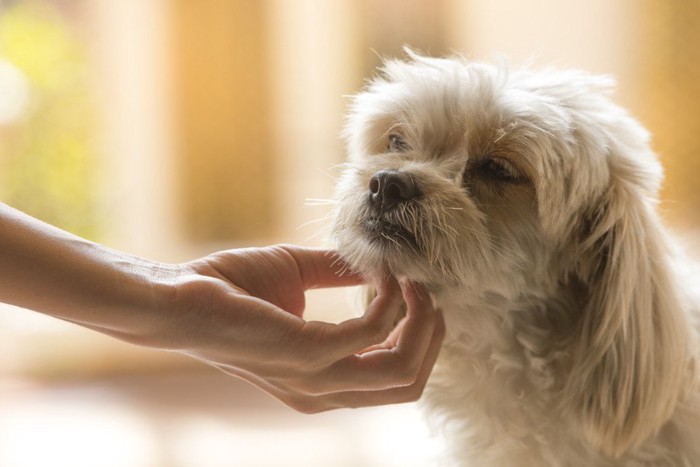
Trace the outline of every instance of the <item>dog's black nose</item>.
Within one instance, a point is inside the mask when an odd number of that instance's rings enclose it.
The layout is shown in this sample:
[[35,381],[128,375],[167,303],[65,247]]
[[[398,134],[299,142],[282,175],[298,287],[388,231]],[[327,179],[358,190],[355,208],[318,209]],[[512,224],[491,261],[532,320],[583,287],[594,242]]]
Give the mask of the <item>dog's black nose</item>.
[[370,179],[369,187],[370,195],[370,201],[373,207],[382,211],[388,210],[403,202],[414,198],[418,195],[413,178],[408,173],[395,170],[383,170],[374,174]]

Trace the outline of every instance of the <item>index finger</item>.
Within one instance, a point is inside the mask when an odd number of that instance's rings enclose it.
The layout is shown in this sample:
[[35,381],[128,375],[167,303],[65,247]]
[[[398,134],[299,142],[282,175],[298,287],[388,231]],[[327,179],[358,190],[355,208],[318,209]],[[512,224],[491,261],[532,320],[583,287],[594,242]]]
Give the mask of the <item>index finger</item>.
[[305,323],[303,332],[308,332],[309,342],[314,342],[320,360],[331,363],[361,351],[370,346],[382,342],[389,334],[394,324],[395,318],[403,303],[400,287],[394,278],[385,278],[376,285],[377,295],[368,306],[362,317],[351,319],[338,324],[311,321]]
[[408,308],[406,316],[386,341],[387,347],[365,351],[360,355],[352,355],[335,362],[315,380],[316,390],[320,393],[327,393],[343,391],[382,390],[402,386],[410,386],[416,383],[426,360],[426,356],[431,353],[436,339],[441,340],[440,333],[436,335],[435,330],[440,321],[440,317],[433,307],[427,291],[417,283],[407,283],[403,289],[403,296]]
[[301,247],[294,245],[284,245],[280,246],[285,250],[294,258],[301,276],[303,286],[305,290],[315,288],[338,287],[350,286],[363,284],[365,281],[361,275],[352,271],[347,263],[345,263],[335,251],[326,249],[309,248]]

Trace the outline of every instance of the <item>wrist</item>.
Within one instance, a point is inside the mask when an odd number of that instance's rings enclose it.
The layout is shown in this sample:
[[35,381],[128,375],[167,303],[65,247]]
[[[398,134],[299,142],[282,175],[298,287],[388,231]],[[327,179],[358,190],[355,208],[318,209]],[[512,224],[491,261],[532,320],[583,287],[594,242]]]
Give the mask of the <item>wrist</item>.
[[114,284],[97,302],[94,315],[87,316],[94,321],[83,323],[88,327],[128,342],[149,347],[160,347],[160,336],[167,327],[167,322],[173,318],[171,311],[177,291],[177,285],[184,274],[181,267],[176,265],[151,261],[117,252],[111,252],[106,256],[111,256],[108,282]]
[[153,332],[159,320],[164,319],[165,309],[160,305],[167,302],[163,297],[170,294],[181,270],[176,266],[150,261],[120,252],[76,236],[40,221],[0,203],[0,252],[2,256],[0,263],[0,301],[39,312],[68,321],[132,342],[147,341],[149,333]]

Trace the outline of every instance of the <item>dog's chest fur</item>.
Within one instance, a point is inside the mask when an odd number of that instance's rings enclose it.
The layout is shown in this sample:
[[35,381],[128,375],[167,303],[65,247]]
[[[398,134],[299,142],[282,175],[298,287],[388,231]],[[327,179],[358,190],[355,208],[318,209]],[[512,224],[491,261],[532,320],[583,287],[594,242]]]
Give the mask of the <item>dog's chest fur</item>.
[[[609,458],[587,445],[579,420],[566,410],[564,383],[572,370],[570,350],[577,323],[575,315],[577,292],[570,291],[555,299],[540,301],[526,299],[510,306],[495,297],[474,301],[466,300],[457,293],[434,294],[435,304],[445,312],[447,333],[440,357],[428,384],[424,403],[427,407],[429,420],[447,440],[448,458],[456,465],[539,467],[544,465],[568,467],[589,466],[690,466],[687,455],[674,448],[691,442],[677,427],[689,422],[683,415],[674,418],[661,429],[656,441],[650,442],[620,459]],[[691,403],[678,411],[690,419],[698,409],[696,403]]]

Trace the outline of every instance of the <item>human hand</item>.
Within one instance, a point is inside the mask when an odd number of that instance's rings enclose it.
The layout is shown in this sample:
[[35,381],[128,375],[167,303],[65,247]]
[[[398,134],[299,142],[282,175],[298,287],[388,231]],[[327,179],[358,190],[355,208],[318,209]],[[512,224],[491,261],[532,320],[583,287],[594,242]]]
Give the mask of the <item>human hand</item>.
[[[427,291],[416,283],[398,284],[395,279],[384,279],[375,284],[378,293],[362,317],[335,324],[303,320],[304,291],[313,288],[347,286],[362,283],[361,277],[351,274],[338,274],[343,267],[332,252],[285,245],[281,246],[223,251],[183,265],[173,292],[161,307],[168,316],[158,321],[166,327],[153,334],[158,338],[151,344],[187,354],[252,383],[298,411],[312,413],[336,408],[369,406],[412,401],[420,397],[437,356],[444,333],[444,324],[441,313],[434,309]],[[402,296],[407,305],[407,315],[394,327],[395,318],[402,304]]]
[[[357,275],[338,273],[345,267],[328,251],[288,246],[223,251],[186,264],[172,265],[151,261],[99,245],[49,225],[0,203],[0,252],[0,301],[47,314],[131,343],[182,352],[253,383],[294,408],[304,412],[316,412],[341,407],[356,407],[409,401],[419,398],[437,356],[445,329],[440,312],[433,309],[428,293],[418,284],[398,285],[394,279],[383,279],[374,285],[378,293],[362,317],[335,324],[303,320],[304,292],[309,288],[347,286],[362,282]],[[392,326],[404,298],[409,312],[396,327]]]

